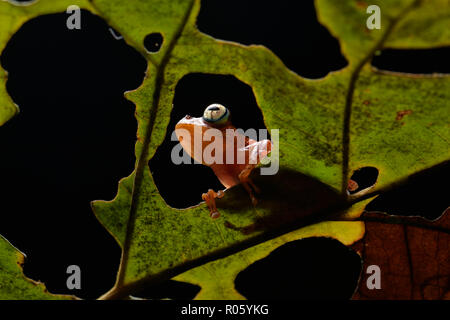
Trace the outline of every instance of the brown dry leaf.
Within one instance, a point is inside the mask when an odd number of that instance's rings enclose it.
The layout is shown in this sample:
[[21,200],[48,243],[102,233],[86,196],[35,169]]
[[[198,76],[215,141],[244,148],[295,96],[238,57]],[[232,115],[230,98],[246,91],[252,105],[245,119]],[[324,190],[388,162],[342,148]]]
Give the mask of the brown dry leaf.
[[[352,246],[363,258],[363,267],[359,286],[352,299],[394,299],[401,300],[418,299],[437,300],[450,298],[450,207],[440,218],[432,222],[419,217],[395,217],[384,214],[371,212],[366,213],[360,218],[366,222],[366,233],[363,239]],[[381,289],[369,289],[366,283],[371,274],[366,274],[367,267],[371,265],[379,265],[381,273]]]

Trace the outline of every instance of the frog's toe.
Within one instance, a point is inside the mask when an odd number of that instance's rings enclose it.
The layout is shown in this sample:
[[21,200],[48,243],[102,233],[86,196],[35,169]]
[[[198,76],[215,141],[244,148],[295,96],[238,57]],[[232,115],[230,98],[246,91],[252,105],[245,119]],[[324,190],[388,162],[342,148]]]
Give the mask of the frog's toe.
[[216,219],[220,217],[220,213],[217,211],[212,212],[210,213],[210,217],[213,219]]
[[205,200],[210,212],[210,216],[212,219],[216,219],[221,216],[220,215],[216,207],[216,203],[215,199],[217,198],[221,198],[224,196],[224,192],[220,189],[217,193],[213,191],[215,190],[209,189],[207,193],[203,193],[202,195],[202,199]]

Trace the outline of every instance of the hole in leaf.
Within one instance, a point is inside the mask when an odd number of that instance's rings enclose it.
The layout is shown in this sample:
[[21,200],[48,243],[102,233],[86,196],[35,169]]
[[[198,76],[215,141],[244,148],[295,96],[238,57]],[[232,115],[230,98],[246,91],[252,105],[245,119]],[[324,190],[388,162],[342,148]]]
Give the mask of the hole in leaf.
[[[104,227],[97,220],[91,210],[90,201],[98,199],[111,200],[117,193],[118,181],[132,172],[134,168],[134,149],[137,125],[134,115],[134,105],[123,97],[123,92],[137,87],[143,81],[147,62],[138,52],[121,41],[117,41],[111,36],[108,25],[97,16],[82,10],[83,28],[72,32],[66,28],[67,13],[42,16],[25,23],[8,43],[1,57],[2,64],[9,73],[7,84],[8,92],[21,109],[20,113],[0,128],[0,174],[1,214],[0,233],[27,255],[24,271],[28,277],[45,282],[50,292],[57,293],[74,294],[83,298],[96,298],[113,286],[120,258],[120,248]],[[80,266],[82,275],[82,289],[75,292],[66,288],[67,267],[73,264]]]
[[259,129],[266,129],[261,112],[252,91],[251,87],[231,75],[220,75],[193,73],[183,77],[176,86],[171,118],[164,141],[150,161],[149,165],[156,185],[160,193],[168,205],[177,208],[184,208],[195,205],[202,201],[201,195],[209,189],[220,190],[224,189],[210,167],[199,164],[185,164],[175,165],[171,159],[171,151],[178,141],[171,141],[171,136],[177,122],[188,114],[194,117],[201,117],[206,107],[213,103],[219,103],[227,107],[230,111],[232,124],[237,128],[241,128],[245,131],[250,128]]
[[198,293],[201,289],[199,286],[184,282],[172,280],[169,280],[159,284],[143,290],[132,296],[147,299],[162,299],[185,300],[193,300]]
[[26,4],[31,3],[37,1],[35,0],[9,0],[7,1],[14,3],[12,2],[17,2],[22,4]]
[[372,60],[372,65],[378,69],[388,71],[410,73],[421,74],[444,73],[450,73],[450,65],[449,61],[450,51],[450,47],[443,47],[441,48],[408,50],[394,49],[388,49],[382,50],[380,54],[374,56]]
[[151,33],[146,36],[144,40],[144,46],[147,51],[151,53],[155,53],[159,51],[162,45],[163,41],[163,37],[161,33]]
[[374,167],[363,167],[353,172],[349,182],[348,190],[350,194],[353,194],[360,191],[370,187],[376,183],[378,176],[378,170]]
[[266,257],[254,263],[238,274],[235,280],[235,289],[248,299],[274,299],[278,300],[295,299],[349,299],[355,290],[361,270],[361,260],[358,254],[338,241],[330,238],[309,238],[301,240],[292,241],[276,249]]
[[199,30],[217,38],[237,42],[248,45],[253,44],[261,44],[272,50],[284,63],[290,69],[302,76],[308,78],[322,78],[330,72],[344,68],[348,64],[340,51],[339,42],[329,33],[327,29],[318,22],[313,1],[291,1],[287,0],[277,1],[242,1],[238,0],[220,1],[207,1],[203,0],[197,22]]
[[416,174],[409,177],[407,183],[385,193],[381,194],[367,205],[365,211],[374,211],[385,212],[391,215],[408,216],[419,216],[431,220],[437,219],[450,205],[450,201],[448,195],[448,189],[447,185],[450,180],[450,161]]

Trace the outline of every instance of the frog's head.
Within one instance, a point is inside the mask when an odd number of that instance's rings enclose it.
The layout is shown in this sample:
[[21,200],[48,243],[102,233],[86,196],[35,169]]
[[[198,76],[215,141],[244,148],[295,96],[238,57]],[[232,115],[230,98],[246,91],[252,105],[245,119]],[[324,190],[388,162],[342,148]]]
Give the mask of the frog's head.
[[230,113],[227,108],[220,104],[211,104],[206,108],[202,117],[197,117],[197,118],[187,115],[178,122],[175,127],[175,133],[182,146],[190,155],[192,157],[198,161],[200,154],[196,154],[203,150],[206,145],[210,143],[209,141],[203,141],[201,149],[194,151],[194,138],[196,130],[202,136],[204,132],[208,129],[214,128],[219,130],[227,128],[230,124]]
[[220,129],[224,127],[229,124],[230,114],[229,110],[221,104],[211,104],[206,108],[202,117],[197,118],[187,115],[178,122],[175,127],[175,131],[182,129],[187,130],[193,134],[195,127],[202,127],[205,131],[205,129],[214,128]]

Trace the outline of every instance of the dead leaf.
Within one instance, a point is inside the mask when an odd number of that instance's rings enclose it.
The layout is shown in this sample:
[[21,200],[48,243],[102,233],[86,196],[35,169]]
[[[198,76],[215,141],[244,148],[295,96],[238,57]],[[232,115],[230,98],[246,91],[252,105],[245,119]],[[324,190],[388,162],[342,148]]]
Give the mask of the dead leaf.
[[[366,213],[360,218],[366,222],[366,232],[364,238],[352,247],[363,257],[363,270],[358,288],[353,297],[358,300],[375,299],[398,299],[433,300],[448,299],[450,290],[450,258],[449,254],[450,244],[450,207],[440,218],[432,222],[422,218],[412,217],[396,217],[374,212]],[[367,266],[376,265],[380,267],[381,275],[381,289],[369,289],[366,283],[371,274],[366,274]]]

